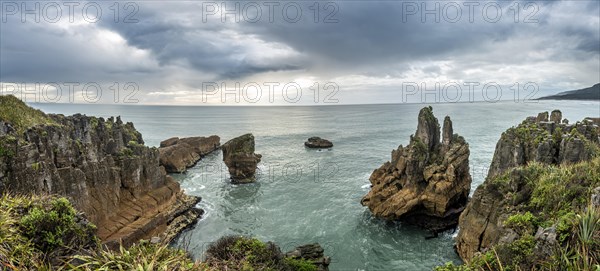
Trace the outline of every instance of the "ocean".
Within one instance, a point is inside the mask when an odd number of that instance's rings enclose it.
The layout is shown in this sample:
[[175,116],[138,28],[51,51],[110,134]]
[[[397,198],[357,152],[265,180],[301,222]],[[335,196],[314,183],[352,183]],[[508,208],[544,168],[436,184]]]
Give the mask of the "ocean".
[[[256,237],[264,241],[274,241],[285,251],[302,244],[318,242],[325,248],[325,254],[332,257],[331,270],[429,270],[448,261],[461,262],[453,249],[453,231],[445,232],[437,238],[425,239],[429,233],[408,225],[380,220],[372,216],[366,207],[361,206],[360,200],[369,190],[369,175],[390,158],[391,151],[399,146],[408,144],[410,135],[416,131],[418,112],[425,104],[410,104],[265,107],[103,105],[87,104],[30,104],[48,113],[74,114],[78,113],[103,117],[120,115],[123,121],[133,122],[148,146],[158,146],[160,141],[172,137],[220,135],[221,143],[245,133],[254,133],[257,153],[263,154],[255,184],[231,185],[220,151],[208,155],[186,173],[173,175],[187,193],[203,197],[200,206],[207,212],[196,226],[180,236],[174,245],[188,248],[196,258],[200,258],[208,245],[223,235],[243,235]],[[434,113],[441,123],[447,114],[451,117],[455,133],[462,135],[470,145],[470,166],[473,179],[471,194],[484,180],[493,155],[496,143],[503,131],[540,112],[558,109],[572,122],[588,117],[600,117],[600,102],[582,101],[548,101],[521,103],[508,101],[488,103],[433,104]],[[319,136],[330,140],[335,144],[331,150],[306,149],[302,143],[310,136]]]

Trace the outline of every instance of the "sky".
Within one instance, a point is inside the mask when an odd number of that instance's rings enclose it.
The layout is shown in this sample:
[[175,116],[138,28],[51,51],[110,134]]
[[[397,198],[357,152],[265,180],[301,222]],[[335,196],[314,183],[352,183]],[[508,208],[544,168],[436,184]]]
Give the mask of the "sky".
[[195,1],[69,2],[2,1],[0,31],[0,94],[13,94],[30,102],[97,103],[188,105],[317,105],[338,104],[463,102],[509,100],[525,101],[562,91],[588,87],[600,82],[600,0],[588,1],[485,1],[274,1],[262,2],[240,1]]

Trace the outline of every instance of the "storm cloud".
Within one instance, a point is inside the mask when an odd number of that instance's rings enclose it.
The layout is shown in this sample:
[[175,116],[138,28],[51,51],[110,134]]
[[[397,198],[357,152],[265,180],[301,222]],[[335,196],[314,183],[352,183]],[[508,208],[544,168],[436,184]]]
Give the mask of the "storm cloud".
[[[600,81],[600,5],[598,1],[479,2],[417,1],[347,1],[325,2],[247,2],[141,1],[115,7],[112,3],[80,2],[71,21],[66,14],[66,7],[62,2],[63,16],[56,22],[49,22],[41,1],[39,23],[32,14],[22,14],[23,6],[35,10],[35,2],[9,2],[17,5],[6,5],[3,1],[0,46],[0,83],[64,82],[98,82],[103,84],[134,82],[139,86],[139,100],[146,103],[195,104],[200,100],[202,84],[206,82],[226,82],[230,87],[236,82],[278,82],[282,85],[292,81],[307,87],[317,83],[335,82],[339,87],[339,102],[344,103],[400,102],[399,91],[404,83],[424,83],[432,89],[435,83],[496,82],[501,85],[533,82],[540,88],[538,95],[589,86]],[[80,8],[90,3],[100,7],[103,16],[96,21],[90,20]]]

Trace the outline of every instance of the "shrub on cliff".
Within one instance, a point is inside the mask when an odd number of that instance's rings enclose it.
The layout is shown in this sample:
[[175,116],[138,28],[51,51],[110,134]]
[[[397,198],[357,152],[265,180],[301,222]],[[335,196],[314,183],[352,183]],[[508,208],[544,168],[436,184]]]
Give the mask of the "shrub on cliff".
[[600,209],[589,203],[594,189],[600,186],[600,157],[596,157],[591,160],[575,164],[557,165],[547,165],[539,163],[531,163],[527,166],[519,167],[486,181],[481,188],[492,193],[500,193],[504,199],[498,208],[505,219],[502,224],[506,230],[514,232],[514,237],[509,240],[500,241],[486,252],[477,255],[465,265],[457,266],[449,264],[435,269],[439,271],[468,270],[600,270]]
[[95,226],[88,223],[79,223],[83,221],[78,217],[75,210],[66,198],[52,198],[48,204],[40,204],[29,207],[25,214],[20,220],[20,226],[25,237],[31,239],[36,248],[45,253],[53,252],[57,250],[85,247],[93,243]]
[[139,267],[149,271],[168,270],[210,270],[190,258],[187,253],[181,250],[171,248],[167,245],[156,245],[143,242],[134,245],[128,248],[121,247],[116,251],[112,251],[100,246],[99,241],[95,236],[95,226],[88,222],[75,210],[67,199],[53,196],[20,196],[4,194],[0,198],[0,270],[77,270],[81,271],[94,270],[140,270]]
[[218,270],[267,271],[316,271],[317,267],[309,261],[304,259],[298,259],[286,258],[275,244],[270,242],[265,243],[257,239],[237,236],[226,236],[221,238],[209,246],[206,252],[206,264],[211,268]]
[[79,214],[75,210],[67,199],[50,196],[20,196],[2,195],[0,202],[0,264],[10,270],[35,270],[46,269],[54,265],[58,265],[75,253],[92,246],[97,242],[94,233],[96,227],[89,223]]

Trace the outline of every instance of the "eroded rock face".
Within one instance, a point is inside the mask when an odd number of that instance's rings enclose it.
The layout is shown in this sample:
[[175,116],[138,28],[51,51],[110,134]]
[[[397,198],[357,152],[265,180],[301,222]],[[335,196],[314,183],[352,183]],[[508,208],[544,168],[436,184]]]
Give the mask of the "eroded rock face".
[[[503,224],[510,214],[508,210],[514,209],[530,199],[533,188],[529,182],[527,172],[517,166],[524,166],[533,161],[549,165],[570,164],[591,159],[595,148],[589,146],[599,144],[598,135],[600,131],[597,125],[590,122],[579,122],[569,125],[567,121],[559,120],[560,111],[556,110],[551,113],[551,122],[544,120],[548,113],[541,113],[537,117],[530,117],[517,126],[509,129],[503,133],[497,144],[492,163],[485,182],[477,188],[459,220],[459,226],[460,230],[456,239],[456,248],[461,258],[466,261],[471,260],[477,253],[486,251],[498,244],[509,243],[514,233]],[[540,240],[539,253],[543,254],[548,252],[546,245],[552,243],[552,229],[541,229],[535,237]],[[503,173],[508,175],[507,184],[501,186],[497,180]]]
[[367,195],[361,200],[362,206],[367,206],[374,215],[391,220],[399,220],[418,225],[427,229],[436,231],[451,227],[456,225],[460,213],[466,204],[470,190],[471,178],[469,171],[469,146],[463,138],[453,133],[451,118],[445,117],[442,142],[440,142],[440,128],[437,120],[434,116],[431,107],[421,109],[419,114],[417,131],[407,147],[399,146],[397,150],[392,151],[391,162],[387,162],[373,172],[370,177],[371,189]]
[[596,207],[600,207],[600,187],[596,187],[593,191],[591,198],[591,202],[592,206]]
[[232,182],[237,183],[247,183],[254,182],[257,165],[261,160],[262,155],[254,153],[255,149],[254,136],[251,134],[246,134],[230,140],[222,145],[223,157],[224,162],[228,168]]
[[540,162],[550,164],[573,163],[589,159],[591,154],[588,148],[585,147],[584,141],[590,140],[593,143],[597,143],[599,131],[598,126],[592,123],[584,121],[573,124],[563,123],[557,118],[563,114],[558,110],[553,110],[552,115],[554,118],[552,122],[547,121],[548,112],[539,113],[537,118],[528,118],[519,125],[511,128],[504,132],[496,145],[494,156],[488,174],[488,178],[492,178],[512,168],[523,165],[530,161]]
[[30,127],[22,134],[17,134],[10,124],[0,119],[0,192],[45,194],[46,193],[67,196],[78,210],[85,212],[90,221],[98,226],[98,235],[104,243],[117,244],[120,238],[126,246],[140,239],[163,235],[175,235],[167,231],[174,229],[170,223],[180,216],[198,212],[194,206],[201,199],[183,194],[179,184],[166,175],[164,168],[159,165],[159,151],[155,148],[146,147],[141,135],[131,123],[123,123],[119,117],[106,119],[91,117],[77,114],[67,117],[60,115],[47,115],[55,124],[44,124]]
[[553,110],[551,113],[550,117],[550,121],[551,121],[558,124],[562,122],[562,112],[559,110]]
[[323,139],[319,137],[310,137],[304,144],[306,147],[311,148],[329,148],[333,147],[333,143],[330,141],[326,139]]
[[219,148],[220,144],[220,138],[215,135],[208,137],[197,137],[179,138],[175,137],[165,140],[160,143],[159,154],[160,152],[160,164],[165,167],[166,171],[170,173],[179,173],[183,172],[188,168],[194,165],[204,156]]

